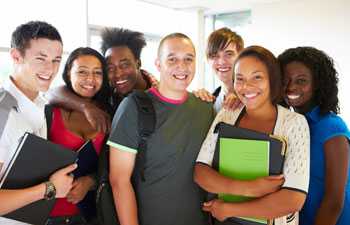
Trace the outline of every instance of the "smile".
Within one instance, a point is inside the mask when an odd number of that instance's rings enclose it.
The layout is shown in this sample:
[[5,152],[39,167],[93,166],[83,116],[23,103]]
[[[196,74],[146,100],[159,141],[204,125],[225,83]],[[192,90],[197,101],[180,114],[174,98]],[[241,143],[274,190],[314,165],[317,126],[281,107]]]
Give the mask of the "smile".
[[228,67],[224,67],[226,68],[217,68],[217,71],[222,72],[226,72],[230,71],[230,68]]
[[187,75],[173,75],[174,78],[180,80],[184,80],[189,76]]
[[116,84],[118,85],[122,85],[128,82],[128,80],[120,80],[122,81],[117,81]]
[[287,95],[288,99],[294,100],[299,98],[301,96],[299,95]]

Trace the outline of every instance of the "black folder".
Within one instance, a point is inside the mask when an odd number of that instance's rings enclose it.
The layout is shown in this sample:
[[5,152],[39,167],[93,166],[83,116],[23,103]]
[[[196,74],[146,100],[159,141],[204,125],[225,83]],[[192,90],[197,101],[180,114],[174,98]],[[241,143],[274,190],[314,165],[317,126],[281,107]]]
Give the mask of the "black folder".
[[[285,158],[287,143],[285,139],[281,137],[273,135],[267,134],[244,128],[239,128],[239,127],[222,122],[219,122],[216,126],[213,133],[218,133],[218,140],[216,144],[216,148],[214,154],[213,163],[213,167],[219,172],[220,146],[220,138],[230,138],[252,140],[261,140],[269,142],[269,175],[278,175],[283,173],[283,169]],[[268,220],[268,223],[261,223],[244,219],[242,218],[233,217],[229,218],[223,222],[216,220],[210,222],[216,225],[229,224],[252,225],[270,224],[272,222]],[[208,199],[215,198],[218,196],[209,193]]]
[[[47,181],[52,173],[59,169],[69,165],[75,162],[77,157],[77,153],[60,145],[51,142],[35,135],[29,133],[25,133],[17,148],[16,152],[5,172],[4,176],[1,178],[0,185],[1,189],[17,189],[30,187],[43,182]],[[55,200],[39,200],[3,216],[4,217],[32,224],[40,225],[45,224],[51,210],[55,203]]]
[[281,137],[275,135],[267,134],[248,129],[244,128],[240,128],[223,122],[221,122],[216,125],[214,132],[218,134],[218,142],[216,143],[216,147],[214,155],[213,166],[216,170],[218,167],[219,152],[220,145],[219,147],[219,142],[220,138],[232,138],[254,140],[261,140],[268,141],[270,146],[269,163],[270,161],[269,168],[269,175],[278,175],[283,173],[283,168],[285,157],[287,144],[285,139]]

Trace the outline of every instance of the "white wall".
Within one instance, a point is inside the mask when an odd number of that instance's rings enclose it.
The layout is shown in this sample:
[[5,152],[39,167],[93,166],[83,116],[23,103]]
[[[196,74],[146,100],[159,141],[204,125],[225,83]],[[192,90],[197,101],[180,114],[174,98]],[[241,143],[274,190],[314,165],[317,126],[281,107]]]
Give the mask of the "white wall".
[[350,0],[288,0],[286,1],[264,4],[257,4],[252,7],[252,24],[243,35],[247,45],[257,44],[265,47],[271,50],[277,55],[287,48],[299,46],[313,46],[324,51],[334,58],[339,74],[339,79],[341,116],[350,124],[350,101],[345,98],[350,95],[350,89],[346,87],[350,80],[350,65],[349,61],[350,47],[350,29],[348,12],[350,11]]

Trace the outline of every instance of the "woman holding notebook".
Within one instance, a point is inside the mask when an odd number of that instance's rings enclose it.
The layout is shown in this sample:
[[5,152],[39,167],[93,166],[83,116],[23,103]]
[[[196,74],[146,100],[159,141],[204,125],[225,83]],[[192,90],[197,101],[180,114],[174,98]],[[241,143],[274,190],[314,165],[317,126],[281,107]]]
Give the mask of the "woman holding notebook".
[[[243,50],[238,56],[234,66],[234,89],[243,106],[233,111],[222,109],[216,117],[202,146],[195,166],[194,179],[202,188],[211,193],[219,194],[220,193],[253,197],[251,201],[237,202],[224,202],[218,199],[211,200],[203,204],[203,209],[216,218],[215,224],[240,224],[236,217],[246,217],[264,219],[277,224],[297,224],[298,217],[295,213],[301,209],[307,195],[309,176],[309,129],[306,119],[301,115],[291,111],[277,104],[282,98],[283,93],[281,72],[277,60],[271,52],[261,46],[252,46]],[[218,134],[214,133],[214,129],[219,122],[224,122],[239,127],[267,134],[277,135],[287,141],[287,151],[282,175],[261,177],[251,180],[239,180],[224,176],[212,168],[213,161]]]
[[[53,107],[51,124],[48,138],[52,141],[76,151],[80,149],[86,154],[87,151],[94,151],[83,158],[78,160],[78,165],[78,169],[73,173],[76,176],[71,190],[68,194],[66,198],[57,199],[56,203],[50,215],[48,225],[63,224],[93,224],[87,220],[93,220],[96,213],[94,203],[95,201],[93,193],[88,191],[93,190],[96,182],[94,177],[94,169],[96,172],[98,155],[104,144],[105,134],[99,132],[90,126],[90,124],[82,113],[58,107]],[[103,56],[93,49],[88,48],[79,48],[73,51],[68,58],[62,75],[67,88],[77,95],[97,104],[98,106],[107,111],[108,102],[108,82],[106,66]],[[87,171],[91,171],[88,175],[81,171]],[[90,140],[92,145],[86,144]],[[80,163],[86,163],[83,165],[79,164]]]

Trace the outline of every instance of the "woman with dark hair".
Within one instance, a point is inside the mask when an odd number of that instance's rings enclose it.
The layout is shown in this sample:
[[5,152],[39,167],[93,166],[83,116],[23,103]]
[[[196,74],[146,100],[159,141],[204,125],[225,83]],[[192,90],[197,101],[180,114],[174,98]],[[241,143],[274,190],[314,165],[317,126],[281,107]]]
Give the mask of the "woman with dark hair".
[[286,95],[285,99],[288,105],[298,112],[305,115],[309,124],[311,137],[310,168],[310,182],[308,195],[300,215],[300,225],[318,225],[322,224],[333,225],[343,225],[350,224],[350,182],[348,178],[350,172],[349,161],[349,144],[350,134],[345,122],[336,114],[339,113],[338,98],[338,76],[332,59],[325,53],[313,47],[299,47],[286,50],[278,57],[284,76],[286,88]]
[[[95,104],[103,110],[109,111],[108,101],[109,93],[107,69],[103,56],[93,49],[88,48],[79,48],[73,51],[68,58],[63,71],[63,79],[68,89],[73,93]],[[91,155],[89,159],[81,160],[81,163],[95,161],[92,165],[97,165],[97,157],[101,150],[104,144],[105,134],[100,132],[93,128],[81,112],[58,107],[53,107],[51,124],[49,132],[49,139],[54,142],[76,151],[82,147],[87,141],[91,140],[93,148],[96,154]],[[94,204],[94,193],[91,192],[96,183],[94,172],[90,174],[84,174],[75,178],[72,188],[66,198],[57,199],[56,204],[51,212],[48,224],[72,224],[76,225],[81,224],[91,224],[85,221],[91,221],[97,213]],[[79,166],[77,170],[81,167],[91,167],[91,163],[82,165],[78,162]],[[87,171],[94,171],[98,168],[88,168]]]
[[[297,224],[297,217],[289,215],[300,210],[306,197],[309,177],[309,130],[306,119],[301,115],[291,111],[277,104],[282,99],[283,87],[282,78],[278,62],[272,53],[263,47],[252,46],[243,50],[238,56],[233,66],[234,70],[234,89],[243,106],[233,111],[222,109],[216,117],[202,146],[195,166],[194,179],[202,188],[211,193],[224,193],[234,195],[239,195],[256,198],[249,201],[237,203],[224,202],[217,199],[204,203],[203,210],[210,212],[217,219],[216,224],[241,224],[231,217],[251,217],[268,219],[276,225],[285,224]],[[282,176],[271,176],[258,178],[254,180],[237,180],[222,175],[212,168],[213,160],[218,134],[213,131],[219,122],[224,122],[232,125],[282,137],[287,140],[287,148]]]

